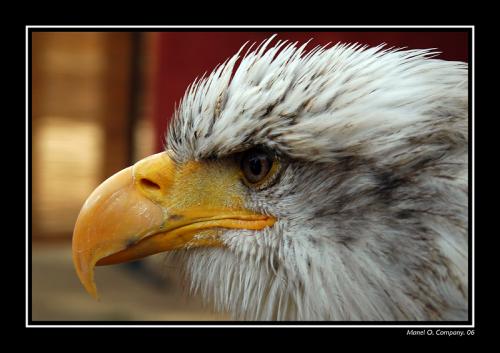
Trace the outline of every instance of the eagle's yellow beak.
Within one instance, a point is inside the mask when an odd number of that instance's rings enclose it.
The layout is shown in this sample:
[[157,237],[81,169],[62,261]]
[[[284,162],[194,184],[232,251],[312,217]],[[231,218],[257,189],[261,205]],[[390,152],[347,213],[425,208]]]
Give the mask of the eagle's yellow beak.
[[177,166],[166,153],[160,153],[139,161],[133,166],[119,172],[102,183],[87,199],[78,217],[73,236],[73,261],[80,280],[88,292],[96,299],[97,295],[93,272],[96,265],[106,265],[130,261],[161,252],[176,249],[205,246],[224,246],[218,235],[219,228],[234,228],[260,230],[275,223],[275,218],[246,210],[243,205],[243,187],[240,173],[236,168],[216,162],[190,162]]

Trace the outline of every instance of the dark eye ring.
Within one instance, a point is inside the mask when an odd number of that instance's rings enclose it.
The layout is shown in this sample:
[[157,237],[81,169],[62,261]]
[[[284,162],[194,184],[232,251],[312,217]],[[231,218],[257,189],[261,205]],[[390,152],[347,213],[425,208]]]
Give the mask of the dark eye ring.
[[255,148],[256,149],[251,149],[245,152],[244,153],[241,160],[241,169],[246,180],[251,184],[256,184],[265,179],[265,178],[269,173],[272,168],[273,164],[273,159],[271,155],[265,151],[261,149]]

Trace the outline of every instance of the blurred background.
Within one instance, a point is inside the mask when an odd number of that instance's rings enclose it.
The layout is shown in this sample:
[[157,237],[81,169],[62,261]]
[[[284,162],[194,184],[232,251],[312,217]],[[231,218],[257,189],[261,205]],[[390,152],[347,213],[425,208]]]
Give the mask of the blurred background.
[[226,313],[215,313],[203,306],[200,297],[185,297],[182,282],[175,270],[162,266],[162,254],[126,265],[104,266],[96,269],[96,280],[102,299],[97,303],[85,291],[78,281],[71,260],[71,235],[79,210],[93,189],[109,176],[145,157],[163,149],[164,135],[175,104],[179,102],[189,84],[196,78],[234,54],[247,41],[259,43],[273,34],[278,33],[277,39],[303,42],[313,38],[308,48],[337,41],[414,48],[435,48],[443,53],[438,57],[447,60],[468,61],[468,32],[151,32],[31,32],[32,78],[32,202],[31,206],[32,228],[32,320],[229,320]]

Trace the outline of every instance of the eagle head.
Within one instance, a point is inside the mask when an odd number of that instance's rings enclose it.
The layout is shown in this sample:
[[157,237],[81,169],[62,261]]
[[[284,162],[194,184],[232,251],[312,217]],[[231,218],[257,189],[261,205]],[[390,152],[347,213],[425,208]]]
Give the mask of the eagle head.
[[465,320],[467,316],[468,134],[468,71],[466,63],[439,60],[431,50],[402,50],[341,44],[306,51],[305,46],[279,41],[271,47],[272,37],[241,57],[242,50],[207,76],[195,81],[187,90],[167,132],[165,151],[147,158],[111,177],[94,191],[83,206],[74,230],[73,257],[77,273],[86,289],[95,297],[94,266],[127,261],[166,251],[169,263],[186,274],[192,292],[198,292],[219,310],[228,310],[238,319],[261,320]]

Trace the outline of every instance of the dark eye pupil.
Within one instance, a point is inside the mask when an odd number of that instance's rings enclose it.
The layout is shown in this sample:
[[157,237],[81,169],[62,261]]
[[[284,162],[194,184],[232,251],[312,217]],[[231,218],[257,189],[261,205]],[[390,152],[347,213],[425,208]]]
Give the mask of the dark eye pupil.
[[241,163],[241,167],[245,177],[249,183],[256,183],[260,181],[266,177],[270,170],[273,164],[273,160],[266,152],[259,149],[253,149],[248,151],[243,155]]
[[249,168],[251,172],[253,175],[258,176],[261,174],[262,169],[262,165],[263,161],[259,158],[257,157],[253,157],[253,158],[249,160]]

